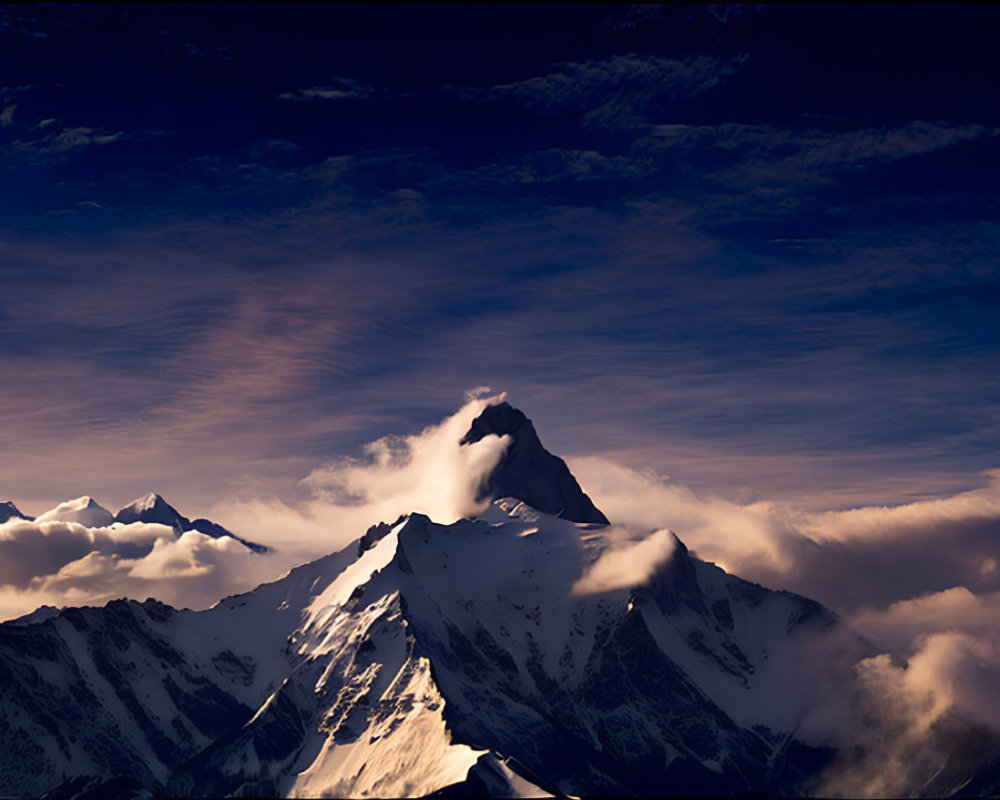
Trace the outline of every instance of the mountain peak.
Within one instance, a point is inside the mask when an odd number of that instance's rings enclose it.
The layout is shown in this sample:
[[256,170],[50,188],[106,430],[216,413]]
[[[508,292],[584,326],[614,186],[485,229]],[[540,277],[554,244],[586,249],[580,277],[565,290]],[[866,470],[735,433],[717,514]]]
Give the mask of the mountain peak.
[[522,433],[527,437],[532,437],[541,444],[530,420],[521,410],[513,407],[506,400],[486,407],[473,421],[469,430],[461,440],[459,444],[468,444],[480,441],[485,435],[494,434],[501,436]]
[[539,439],[531,421],[523,412],[504,401],[487,407],[471,424],[470,428],[460,441],[460,445],[473,444],[488,435],[510,436],[512,441],[485,483],[479,499],[513,497],[541,511],[577,522],[608,524],[608,520],[583,491],[563,460],[546,450]]
[[33,518],[28,517],[21,512],[12,501],[8,501],[4,502],[0,502],[0,525],[10,519],[17,518],[29,520]]
[[150,493],[141,498],[138,499],[132,503],[133,506],[145,509],[154,507],[159,502],[165,502],[161,496],[151,491]]
[[37,522],[51,522],[56,521],[77,523],[92,528],[110,526],[115,520],[109,511],[101,506],[90,495],[85,495],[62,503],[37,518]]
[[171,506],[158,494],[152,492],[121,508],[115,516],[116,521],[127,524],[139,521],[149,523],[158,523],[173,527],[179,534],[190,526],[190,522]]
[[193,521],[182,515],[159,494],[151,492],[119,510],[115,517],[116,521],[126,524],[135,522],[156,523],[172,527],[178,536],[188,531],[195,531],[214,538],[229,536],[255,552],[262,553],[268,551],[265,546],[244,539],[230,532],[222,526],[207,519],[199,518]]

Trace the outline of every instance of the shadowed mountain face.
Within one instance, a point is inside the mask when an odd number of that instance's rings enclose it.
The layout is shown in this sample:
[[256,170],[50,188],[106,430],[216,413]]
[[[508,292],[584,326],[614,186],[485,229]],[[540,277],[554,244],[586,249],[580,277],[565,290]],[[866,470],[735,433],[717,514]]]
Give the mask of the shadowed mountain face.
[[563,460],[546,450],[540,441],[530,420],[524,413],[504,401],[486,408],[474,421],[460,443],[472,444],[491,434],[499,436],[509,435],[512,441],[486,482],[478,499],[514,497],[543,512],[576,522],[608,524],[608,519],[583,491]]
[[18,518],[30,520],[34,518],[25,515],[17,508],[13,502],[8,501],[0,503],[0,524],[14,518]]
[[229,536],[255,552],[262,553],[268,551],[265,546],[249,541],[237,536],[220,525],[209,520],[201,518],[192,521],[182,515],[159,495],[152,493],[137,500],[118,511],[115,521],[127,524],[141,522],[162,524],[173,528],[178,536],[187,531],[196,531],[215,538]]

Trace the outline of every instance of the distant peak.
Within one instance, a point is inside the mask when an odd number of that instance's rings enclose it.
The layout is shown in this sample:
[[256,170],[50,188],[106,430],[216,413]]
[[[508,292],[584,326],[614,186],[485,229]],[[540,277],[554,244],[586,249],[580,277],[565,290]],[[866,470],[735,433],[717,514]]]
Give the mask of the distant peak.
[[32,518],[25,515],[20,511],[12,501],[7,501],[3,502],[0,502],[0,524],[9,520],[17,518],[29,520]]
[[157,504],[157,502],[165,502],[161,496],[152,492],[137,500],[132,505],[144,508],[151,508]]
[[126,524],[137,522],[158,523],[172,527],[179,533],[187,529],[191,522],[170,505],[157,493],[151,492],[141,497],[119,510],[115,517],[116,521]]
[[113,523],[114,518],[109,511],[101,506],[88,494],[68,501],[64,502],[37,518],[38,522],[52,522],[56,521],[77,523],[89,527],[104,527]]
[[515,498],[540,511],[577,522],[608,524],[608,520],[583,491],[563,460],[546,450],[542,444],[531,421],[523,412],[506,402],[501,402],[487,407],[473,421],[469,429],[460,441],[461,445],[474,444],[488,435],[509,436],[512,440],[486,481],[479,499]]
[[151,492],[133,501],[123,508],[133,509],[137,511],[147,510],[159,506],[169,506],[163,498],[157,493]]
[[267,547],[244,539],[232,533],[219,524],[203,518],[192,520],[182,515],[159,494],[152,492],[137,499],[117,512],[115,520],[124,524],[139,522],[161,524],[172,528],[177,536],[189,531],[196,531],[213,538],[230,537],[239,542],[254,552],[260,553],[267,552]]

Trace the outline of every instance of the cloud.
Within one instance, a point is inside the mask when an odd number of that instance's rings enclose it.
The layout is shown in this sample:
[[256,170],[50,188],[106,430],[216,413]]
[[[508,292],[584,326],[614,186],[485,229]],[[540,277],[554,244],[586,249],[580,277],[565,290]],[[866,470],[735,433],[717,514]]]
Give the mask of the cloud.
[[650,173],[662,180],[683,180],[685,186],[692,190],[710,219],[735,221],[748,218],[784,216],[799,210],[801,202],[818,191],[834,185],[844,176],[853,178],[859,170],[952,148],[960,144],[998,135],[998,130],[977,124],[953,124],[941,121],[913,120],[901,126],[837,130],[808,127],[725,123],[717,125],[664,124],[654,127],[647,136],[635,141],[631,157],[648,161]]
[[884,655],[866,661],[859,665],[862,680],[869,682],[881,696],[898,694],[906,705],[918,733],[925,731],[947,712],[953,710],[973,721],[1000,731],[1000,629],[995,628],[991,633],[974,637],[966,632],[954,631],[931,634],[922,638],[917,652],[909,659],[905,669],[895,665]]
[[650,124],[650,118],[676,102],[688,99],[709,90],[726,77],[738,71],[745,61],[745,57],[723,60],[702,56],[682,61],[647,55],[628,54],[604,60],[557,64],[554,72],[515,83],[498,85],[491,88],[458,90],[460,95],[469,99],[485,101],[510,100],[538,113],[549,115],[578,114],[584,126],[613,130],[640,128]]
[[[630,542],[613,546],[599,557],[573,585],[572,594],[583,595],[600,593],[641,584],[673,555],[677,543],[670,531],[656,531],[638,542]],[[603,532],[607,536],[613,536],[613,532]]]
[[301,504],[291,504],[276,500],[255,500],[219,504],[217,514],[248,538],[298,555],[302,559],[322,556],[347,544],[378,522],[391,522],[401,515],[416,512],[428,514],[434,521],[447,524],[482,511],[489,503],[477,500],[481,487],[509,443],[509,437],[488,436],[470,446],[458,444],[472,422],[487,405],[500,401],[505,395],[490,396],[486,386],[469,392],[466,403],[456,413],[414,435],[383,437],[363,447],[363,456],[337,459],[312,471],[302,482],[313,496]]
[[487,405],[501,400],[504,395],[491,395],[488,387],[478,387],[467,394],[465,404],[454,414],[414,435],[382,438],[366,446],[361,457],[339,459],[314,470],[302,481],[312,498],[298,504],[266,499],[222,501],[211,512],[244,537],[270,546],[268,554],[256,555],[228,536],[216,539],[191,530],[178,537],[168,526],[140,523],[91,528],[76,523],[15,520],[0,525],[0,618],[16,617],[46,603],[54,606],[102,603],[123,595],[139,599],[150,596],[178,606],[207,607],[224,595],[247,590],[305,561],[334,552],[361,536],[371,525],[413,512],[425,513],[445,524],[482,511],[488,503],[477,499],[481,486],[509,443],[509,437],[488,436],[471,445],[458,444],[472,421]]
[[[884,608],[864,608],[852,614],[849,621],[861,633],[897,653],[909,653],[923,635],[960,631],[973,636],[988,635],[1000,629],[1000,592],[974,593],[964,586],[955,586],[948,589],[896,602]],[[987,559],[980,564],[983,570],[992,571],[996,569],[996,559]]]
[[585,489],[613,522],[640,530],[670,529],[703,558],[745,578],[776,588],[787,588],[817,599],[842,613],[869,607],[880,608],[924,594],[963,585],[976,593],[1000,591],[1000,544],[994,535],[1000,523],[1000,474],[991,473],[989,486],[945,498],[889,507],[870,507],[844,511],[808,512],[789,504],[767,501],[738,503],[720,497],[701,495],[687,488],[596,458],[574,459],[571,465]]
[[178,537],[169,526],[139,522],[91,528],[75,523],[13,520],[0,525],[0,620],[16,617],[43,605],[96,605],[123,596],[141,599],[152,596],[178,607],[207,607],[224,595],[246,590],[292,566],[284,554],[257,555],[231,537],[213,538],[191,530]]
[[815,178],[832,168],[870,162],[893,161],[933,152],[994,133],[982,125],[951,125],[946,123],[915,120],[900,127],[875,129],[859,129],[845,132],[816,130],[794,131],[765,126],[724,125],[715,131],[716,146],[744,154],[738,165],[718,176],[721,181],[749,186],[758,184],[769,185]]
[[362,459],[348,458],[335,461],[312,472],[303,482],[316,493],[320,501],[337,508],[368,506],[392,510],[380,513],[384,516],[396,509],[420,511],[445,524],[481,511],[487,506],[475,500],[482,483],[499,460],[510,437],[485,436],[483,446],[472,445],[460,446],[458,442],[481,411],[497,398],[472,398],[454,415],[414,436],[381,438],[365,446],[365,455]]
[[[1000,557],[1000,473],[991,473],[986,488],[892,507],[876,506],[819,513],[772,501],[737,502],[698,493],[653,474],[641,474],[593,457],[570,462],[582,485],[613,522],[634,531],[671,529],[701,557],[718,563],[732,573],[777,589],[789,588],[845,613],[846,631],[856,630],[874,646],[856,665],[853,680],[825,669],[827,647],[841,647],[841,640],[814,643],[781,657],[797,659],[787,675],[786,694],[807,693],[811,712],[801,720],[795,735],[807,744],[838,747],[838,757],[808,794],[843,798],[898,796],[924,785],[930,796],[947,796],[974,772],[1000,735]],[[644,566],[638,554],[620,570]],[[817,680],[839,681],[817,692]],[[831,705],[829,697],[844,699]]]
[[903,796],[919,785],[927,796],[951,796],[992,756],[1000,729],[1000,628],[980,636],[954,631],[921,636],[915,653],[905,662],[883,654],[863,660],[857,666],[856,694],[852,700],[856,718],[840,732],[840,754],[810,793],[818,796],[849,797]]
[[892,161],[933,152],[986,136],[995,136],[998,132],[980,124],[956,125],[938,121],[914,120],[901,126],[847,130],[831,130],[731,123],[708,126],[672,124],[658,126],[638,145],[639,149],[664,152],[671,149],[685,151],[698,150],[715,155],[723,165],[730,161],[733,166],[714,171],[712,177],[717,180],[748,185],[758,182],[774,184],[818,175],[829,168],[878,161]]
[[[68,126],[55,119],[44,119],[31,129],[31,136],[13,141],[3,146],[0,150],[7,158],[15,162],[25,162],[32,165],[64,157],[72,153],[95,147],[109,145],[123,140],[125,136],[123,131],[110,131],[84,126]],[[13,122],[13,111],[11,106],[4,114],[10,111],[9,123]]]
[[362,85],[358,81],[349,78],[335,77],[330,84],[299,89],[279,95],[281,99],[299,102],[318,101],[363,101],[372,97],[375,90],[370,87]]
[[[31,509],[32,501],[51,505],[64,496],[91,494],[122,502],[155,489],[190,505],[212,502],[249,476],[254,481],[298,479],[321,459],[331,437],[369,423],[375,413],[367,395],[350,405],[340,396],[333,411],[328,384],[342,386],[360,366],[357,350],[362,331],[382,328],[382,312],[398,295],[398,280],[376,280],[350,256],[303,267],[295,253],[280,255],[286,273],[277,283],[264,271],[256,273],[248,262],[261,257],[260,248],[218,241],[199,257],[143,239],[133,243],[132,255],[123,261],[100,247],[71,257],[73,267],[63,273],[46,255],[60,250],[21,251],[19,263],[40,266],[39,279],[21,281],[16,300],[11,296],[3,309],[5,334],[30,343],[28,352],[16,348],[0,354],[3,372],[21,376],[0,398],[0,413],[8,423],[0,431],[1,449],[20,452],[19,462],[0,468],[2,483]],[[45,484],[60,495],[34,494]],[[49,399],[42,407],[30,398],[40,394]],[[136,260],[146,266],[140,273],[133,270]]]
[[[517,164],[491,164],[469,173],[465,178],[472,188],[476,183],[493,184],[522,187],[560,182],[618,181],[639,179],[647,176],[648,170],[641,160],[619,155],[607,156],[595,150],[578,150],[553,148],[526,154]],[[459,178],[454,176],[449,179],[454,182]]]

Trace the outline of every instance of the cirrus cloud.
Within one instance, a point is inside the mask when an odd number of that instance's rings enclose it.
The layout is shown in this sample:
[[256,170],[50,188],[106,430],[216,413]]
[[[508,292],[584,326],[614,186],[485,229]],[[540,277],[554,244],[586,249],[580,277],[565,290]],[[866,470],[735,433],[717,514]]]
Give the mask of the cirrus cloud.
[[560,63],[548,74],[490,88],[459,90],[459,94],[468,99],[487,101],[510,100],[540,114],[579,114],[583,126],[612,130],[642,128],[650,124],[649,116],[681,100],[689,99],[710,89],[741,68],[747,58],[743,56],[724,60],[701,56],[681,61],[657,56],[631,53],[602,60]]

